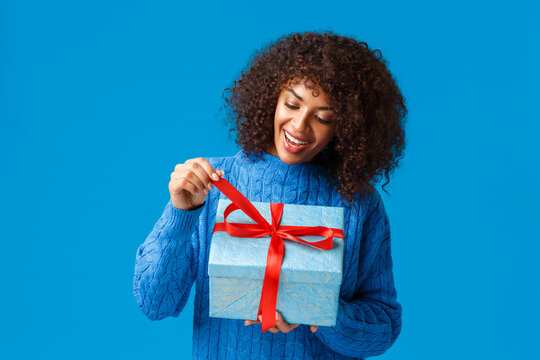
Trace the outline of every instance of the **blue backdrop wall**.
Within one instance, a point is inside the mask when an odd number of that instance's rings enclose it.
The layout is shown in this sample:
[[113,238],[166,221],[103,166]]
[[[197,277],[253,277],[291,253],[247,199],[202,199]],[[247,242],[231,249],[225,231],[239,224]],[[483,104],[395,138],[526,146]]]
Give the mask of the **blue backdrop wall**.
[[131,292],[136,248],[144,241],[168,200],[168,181],[175,164],[197,156],[227,156],[239,151],[224,124],[222,92],[238,75],[255,51],[278,37],[293,31],[328,30],[359,39],[381,50],[408,101],[407,154],[383,196],[392,226],[394,267],[398,298],[403,306],[403,330],[396,344],[380,359],[471,359],[540,358],[536,345],[540,315],[540,247],[537,227],[540,175],[540,132],[538,102],[540,95],[539,8],[531,1],[372,2],[221,2],[196,4],[167,1],[5,1],[0,1],[0,275],[0,359],[189,358],[191,354],[193,299],[179,317],[152,322],[143,316]]

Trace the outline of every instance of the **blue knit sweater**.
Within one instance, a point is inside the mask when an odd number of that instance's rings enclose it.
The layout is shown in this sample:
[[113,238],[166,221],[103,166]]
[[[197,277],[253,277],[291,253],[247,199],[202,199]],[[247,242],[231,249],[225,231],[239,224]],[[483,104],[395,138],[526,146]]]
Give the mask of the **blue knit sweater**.
[[[345,237],[343,274],[336,325],[332,327],[321,327],[313,334],[307,325],[301,325],[288,333],[261,333],[260,325],[244,326],[244,321],[209,317],[209,297],[208,254],[218,199],[226,197],[216,189],[210,191],[204,206],[192,211],[178,210],[169,202],[158,222],[137,252],[133,287],[136,300],[146,316],[152,320],[159,320],[169,316],[177,317],[185,305],[194,281],[196,285],[193,337],[193,359],[346,359],[367,357],[382,354],[394,343],[401,330],[401,306],[397,301],[393,278],[390,239],[390,225],[380,196],[376,190],[356,209],[345,205]],[[266,153],[258,160],[248,157],[241,150],[236,156],[207,159],[215,169],[224,171],[224,177],[251,201],[328,206],[343,206],[339,195],[327,181],[326,169],[319,165],[305,163],[288,165],[275,156]]]

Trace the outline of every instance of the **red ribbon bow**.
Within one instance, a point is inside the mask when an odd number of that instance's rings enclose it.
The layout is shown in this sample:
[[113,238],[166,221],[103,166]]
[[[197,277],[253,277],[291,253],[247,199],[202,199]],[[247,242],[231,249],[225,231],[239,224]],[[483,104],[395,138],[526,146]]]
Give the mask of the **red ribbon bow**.
[[[331,250],[333,237],[344,238],[343,230],[319,226],[312,227],[308,226],[292,226],[280,225],[284,203],[271,203],[271,210],[272,224],[269,224],[248,199],[245,197],[224,178],[221,178],[217,181],[212,181],[215,186],[233,202],[224,210],[224,222],[215,224],[213,231],[226,231],[230,236],[241,237],[261,237],[267,235],[271,235],[261,296],[257,317],[262,316],[262,333],[276,325],[275,314],[281,267],[284,253],[284,246],[283,239],[288,239],[324,250]],[[227,222],[227,218],[230,212],[240,209],[257,224],[231,223]],[[322,236],[326,238],[315,242],[308,242],[297,237],[294,235],[303,235]]]

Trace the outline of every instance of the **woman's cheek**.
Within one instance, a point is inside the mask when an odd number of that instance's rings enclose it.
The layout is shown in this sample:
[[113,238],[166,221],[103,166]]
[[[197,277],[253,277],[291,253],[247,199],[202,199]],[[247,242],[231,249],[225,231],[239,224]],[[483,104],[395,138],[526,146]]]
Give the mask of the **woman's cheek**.
[[282,122],[282,118],[283,120],[287,115],[286,110],[281,107],[280,107],[277,112],[276,117],[278,122]]

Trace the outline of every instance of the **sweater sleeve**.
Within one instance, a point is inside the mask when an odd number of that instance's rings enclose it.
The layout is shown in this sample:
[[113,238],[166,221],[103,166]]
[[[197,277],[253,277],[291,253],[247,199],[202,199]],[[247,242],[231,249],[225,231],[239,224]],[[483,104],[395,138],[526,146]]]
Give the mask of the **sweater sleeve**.
[[150,320],[160,320],[169,316],[177,317],[187,302],[191,288],[196,277],[198,253],[198,220],[205,206],[189,211],[179,210],[169,201],[162,215],[144,242],[138,249],[136,254],[135,271],[133,282],[133,292],[139,307]]
[[390,224],[380,196],[377,196],[375,207],[364,225],[364,229],[361,239],[362,243],[369,248],[364,259],[360,257],[359,261],[368,261],[372,257],[372,263],[366,274],[358,274],[359,279],[364,279],[355,290],[353,298],[346,300],[339,298],[337,319],[335,327],[319,327],[315,334],[324,344],[333,350],[346,356],[357,357],[366,357],[380,355],[390,348],[397,338],[401,330],[401,306],[398,302],[393,277],[390,238]]

